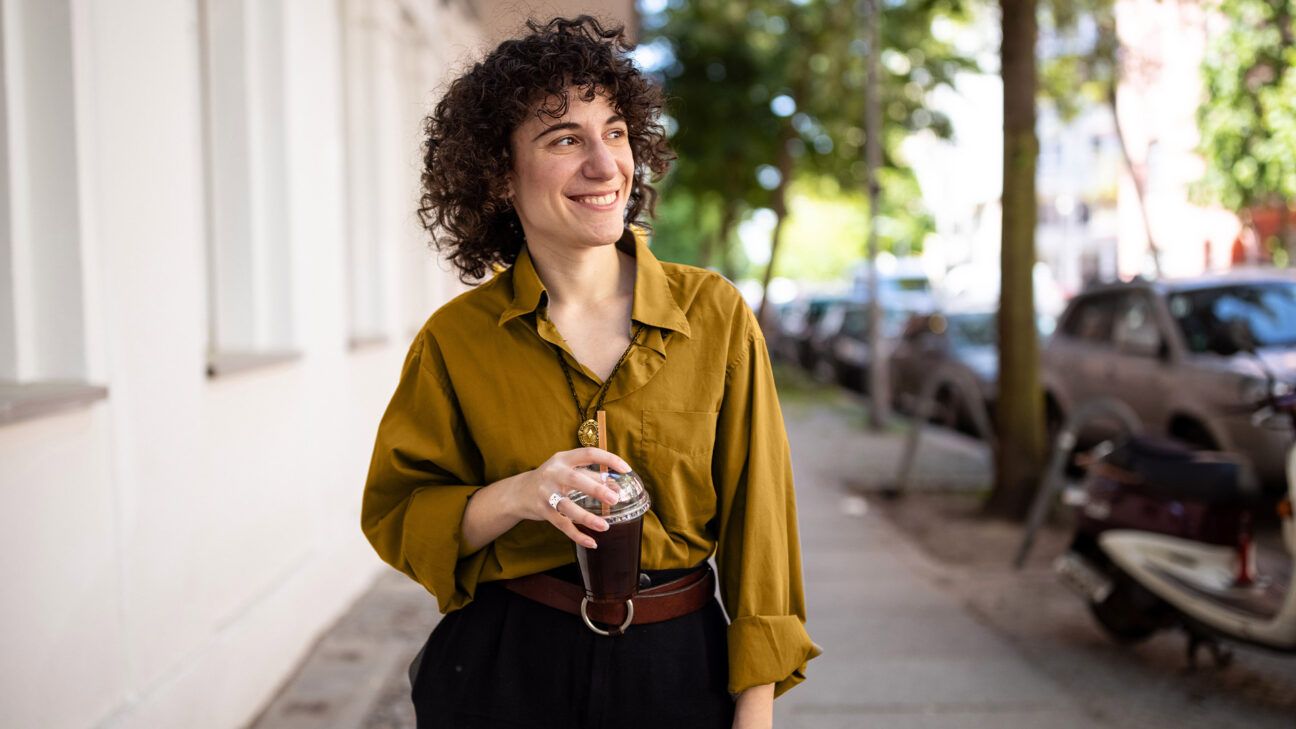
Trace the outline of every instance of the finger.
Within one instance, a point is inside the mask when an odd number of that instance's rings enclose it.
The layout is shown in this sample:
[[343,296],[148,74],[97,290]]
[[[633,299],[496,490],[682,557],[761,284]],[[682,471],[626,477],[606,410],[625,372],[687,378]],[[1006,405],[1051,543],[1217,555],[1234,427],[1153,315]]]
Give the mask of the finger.
[[622,473],[626,473],[632,470],[627,462],[618,456],[608,451],[593,447],[587,447],[568,451],[564,454],[571,459],[570,464],[574,466],[591,465],[602,465]]
[[575,524],[579,524],[594,531],[603,532],[609,530],[609,525],[605,520],[573,503],[568,499],[563,499],[558,505],[560,513],[567,517]]
[[560,487],[565,491],[577,490],[610,505],[618,502],[620,497],[612,482],[601,480],[594,473],[581,469],[569,469],[560,480]]
[[[574,542],[587,548],[597,549],[597,543],[590,537],[580,532],[571,520],[555,509],[549,509],[546,518],[549,522]],[[558,504],[561,508],[563,502]]]

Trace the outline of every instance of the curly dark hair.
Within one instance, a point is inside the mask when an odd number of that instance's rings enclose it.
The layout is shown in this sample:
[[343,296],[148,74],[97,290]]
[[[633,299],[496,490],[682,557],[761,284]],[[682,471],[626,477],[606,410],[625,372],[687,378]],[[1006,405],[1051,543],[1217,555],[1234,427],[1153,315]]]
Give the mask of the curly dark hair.
[[555,18],[542,25],[528,20],[525,36],[506,41],[451,84],[431,115],[424,120],[424,165],[418,215],[437,251],[446,252],[465,283],[482,279],[492,266],[512,264],[525,242],[519,219],[507,196],[506,174],[512,169],[511,134],[531,114],[556,119],[567,113],[568,89],[574,88],[584,102],[604,94],[627,126],[635,167],[625,214],[626,222],[646,226],[640,215],[652,215],[657,193],[649,183],[660,179],[674,158],[659,120],[664,101],[661,90],[636,68],[626,53],[631,49],[621,26],[605,27],[592,17],[583,14],[573,19]]

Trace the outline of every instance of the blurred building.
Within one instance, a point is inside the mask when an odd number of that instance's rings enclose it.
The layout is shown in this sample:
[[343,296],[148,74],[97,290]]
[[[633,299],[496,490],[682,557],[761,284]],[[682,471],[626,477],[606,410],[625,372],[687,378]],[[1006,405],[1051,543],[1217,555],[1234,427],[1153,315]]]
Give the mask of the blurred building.
[[[1217,207],[1194,205],[1188,188],[1203,173],[1203,162],[1195,150],[1199,139],[1195,116],[1204,92],[1199,71],[1211,30],[1219,20],[1200,4],[1137,0],[1119,0],[1116,5],[1117,30],[1122,44],[1123,74],[1118,90],[1119,130],[1109,105],[1091,105],[1074,118],[1064,119],[1048,104],[1040,105],[1037,129],[1040,146],[1037,170],[1038,220],[1036,243],[1038,257],[1062,295],[1071,295],[1091,282],[1157,273],[1148,242],[1149,229],[1157,245],[1163,274],[1181,277],[1230,266],[1237,257],[1235,249],[1249,238],[1235,214]],[[936,268],[975,270],[971,279],[990,282],[989,271],[998,268],[1002,158],[1002,90],[998,76],[961,74],[954,90],[938,90],[929,101],[951,118],[956,137],[948,143],[921,134],[905,144],[906,156],[914,167],[937,222],[937,235],[924,250]],[[972,27],[963,31],[965,50],[982,53],[981,66],[996,69],[999,59],[987,51],[997,46],[997,17],[982,12]],[[1040,53],[1044,58],[1093,43],[1094,28],[1082,24],[1071,37],[1041,37]],[[1134,175],[1145,191],[1141,204]]]
[[1123,163],[1109,108],[1101,106],[1084,109],[1075,119],[1063,120],[1052,107],[1041,107],[1038,122],[1040,149],[1037,164],[1037,195],[1040,204],[1037,213],[1036,249],[1039,260],[1047,264],[1059,287],[1068,296],[1078,292],[1089,282],[1115,279],[1119,274],[1118,186]]
[[[1122,46],[1122,76],[1117,92],[1117,121],[1108,105],[1091,106],[1077,118],[1063,122],[1053,110],[1042,107],[1039,121],[1040,149],[1037,186],[1040,202],[1037,247],[1041,260],[1049,263],[1063,289],[1072,293],[1090,282],[1158,274],[1148,234],[1155,242],[1162,276],[1188,276],[1229,266],[1233,244],[1243,229],[1236,215],[1216,206],[1200,206],[1191,201],[1189,189],[1205,170],[1196,148],[1200,138],[1195,117],[1204,92],[1200,71],[1213,19],[1208,10],[1194,3],[1167,3],[1156,0],[1120,0],[1116,5],[1117,30]],[[1044,55],[1064,40],[1044,38],[1040,41]],[[1086,44],[1093,29],[1080,26],[1078,41]]]
[[[412,336],[435,308],[463,287],[429,255],[414,215],[419,171],[419,124],[444,79],[532,10],[545,15],[544,5],[473,0],[191,0],[187,2],[10,0],[0,8],[0,190],[0,579],[6,587],[0,622],[0,727],[235,727],[251,720],[319,635],[384,567],[359,532],[359,503],[374,433]],[[600,14],[633,21],[630,0],[594,4]]]
[[[1200,72],[1211,30],[1222,20],[1203,4],[1144,0],[1120,0],[1116,4],[1117,30],[1125,53],[1124,72],[1118,96],[1122,127],[1136,172],[1144,179],[1149,227],[1161,253],[1162,272],[1170,276],[1190,275],[1230,266],[1233,244],[1243,230],[1237,216],[1219,207],[1194,205],[1189,198],[1189,186],[1203,175],[1204,162],[1195,151],[1200,139],[1195,115],[1205,93]],[[1123,169],[1119,194],[1120,226],[1120,274],[1125,277],[1151,273],[1146,253],[1147,238],[1132,175]]]

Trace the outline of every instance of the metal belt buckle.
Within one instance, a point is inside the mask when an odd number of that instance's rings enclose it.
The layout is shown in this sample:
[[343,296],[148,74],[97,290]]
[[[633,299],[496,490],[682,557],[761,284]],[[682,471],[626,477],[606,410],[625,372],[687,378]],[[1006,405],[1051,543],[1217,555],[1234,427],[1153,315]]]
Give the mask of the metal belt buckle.
[[587,608],[589,601],[589,597],[583,597],[581,603],[580,610],[580,614],[584,622],[589,629],[600,636],[617,636],[622,635],[631,624],[634,616],[634,608],[633,599],[626,599],[626,606],[627,614],[623,623],[612,631],[609,631],[598,628],[592,621],[588,615]]

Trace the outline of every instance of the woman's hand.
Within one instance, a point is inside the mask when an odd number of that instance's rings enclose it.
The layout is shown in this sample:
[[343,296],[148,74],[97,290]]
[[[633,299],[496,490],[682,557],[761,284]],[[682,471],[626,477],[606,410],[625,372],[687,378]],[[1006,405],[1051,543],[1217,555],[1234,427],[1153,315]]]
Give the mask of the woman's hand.
[[566,498],[557,502],[557,510],[548,502],[553,494],[565,495],[574,489],[611,504],[616,503],[618,496],[612,485],[600,480],[597,473],[580,467],[588,465],[601,465],[624,473],[631,470],[624,460],[607,451],[595,448],[582,448],[556,453],[538,468],[503,479],[476,491],[468,501],[462,518],[459,556],[464,557],[484,547],[523,520],[548,521],[575,542],[585,547],[595,547],[594,540],[578,531],[576,523],[598,532],[608,529],[604,520],[577,507]]
[[[576,543],[589,548],[597,548],[595,540],[577,530],[577,524],[601,533],[609,528],[605,520],[573,504],[566,495],[572,491],[578,491],[609,504],[615,504],[619,497],[614,484],[598,477],[599,473],[583,468],[588,465],[600,465],[623,473],[631,470],[624,460],[607,451],[592,447],[558,452],[537,468],[522,475],[514,495],[514,513],[521,519],[546,520]],[[554,494],[561,496],[555,508],[550,502]]]

